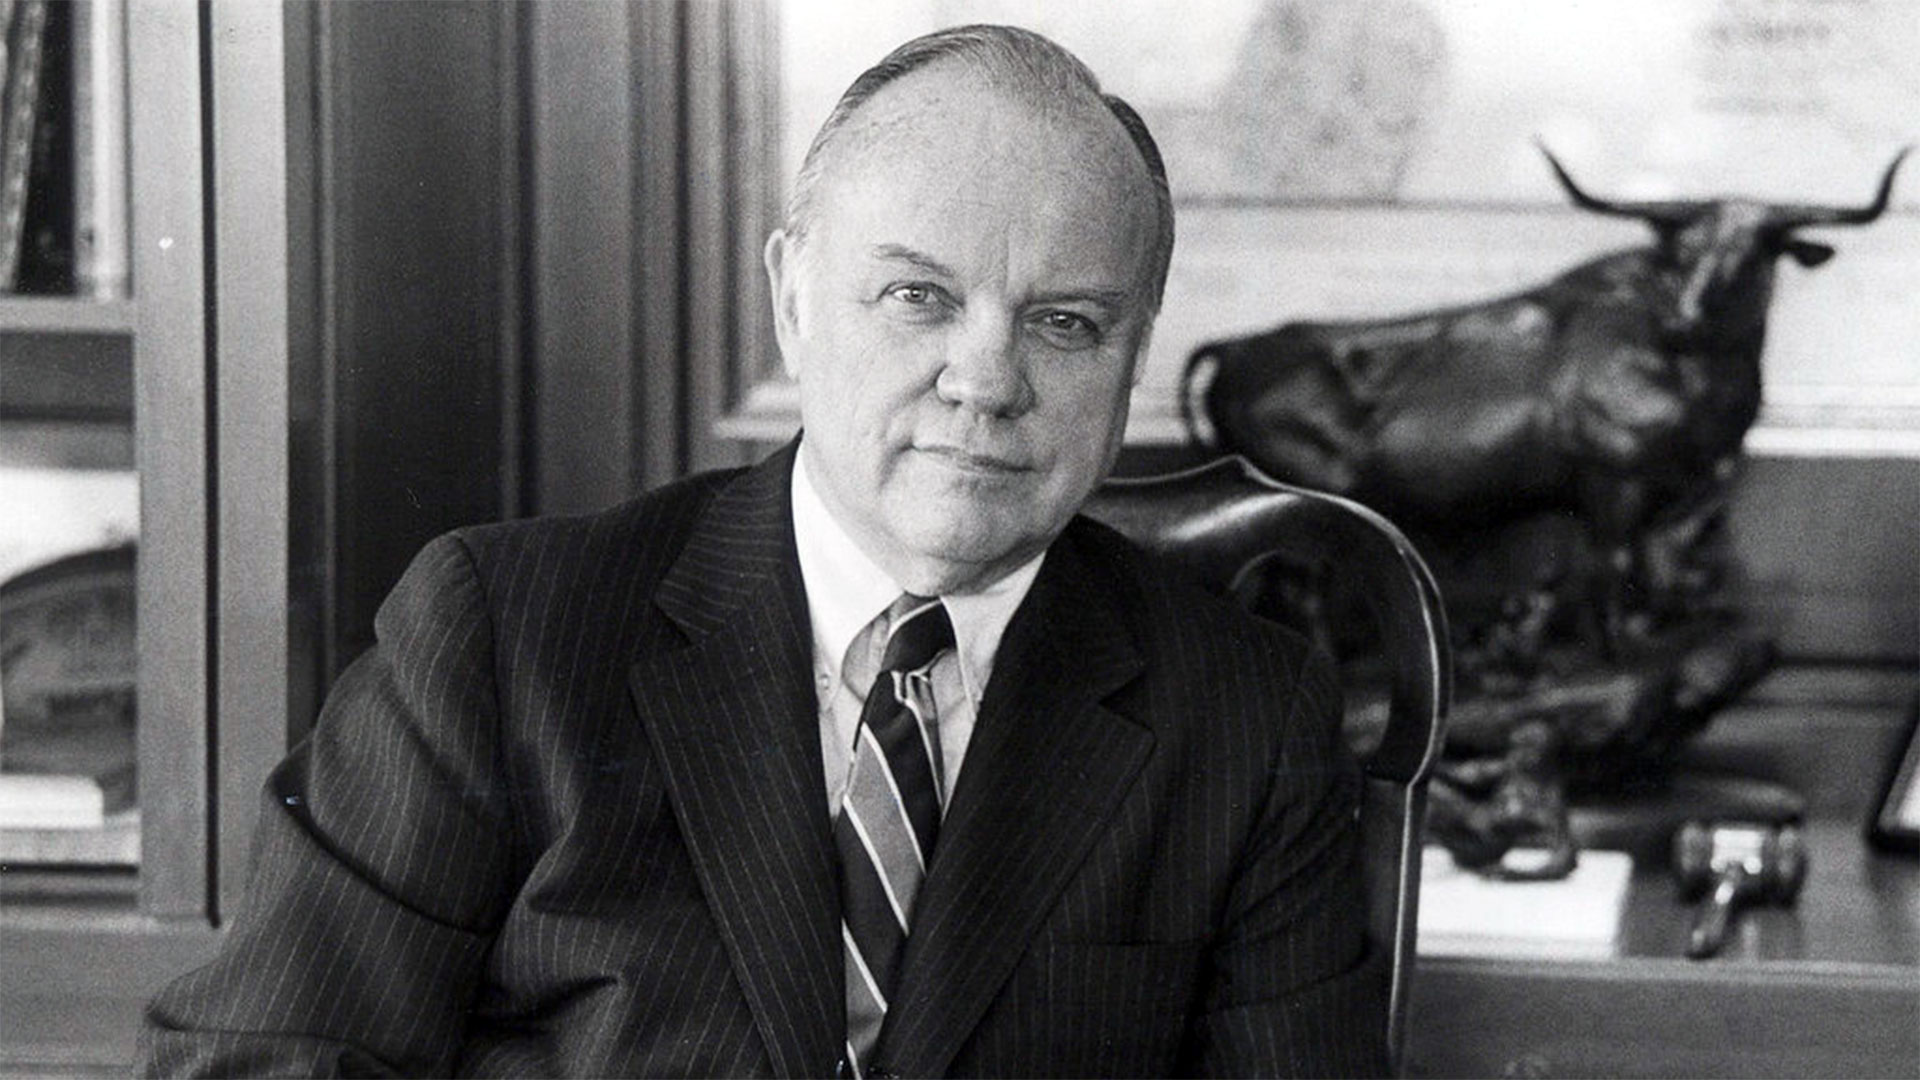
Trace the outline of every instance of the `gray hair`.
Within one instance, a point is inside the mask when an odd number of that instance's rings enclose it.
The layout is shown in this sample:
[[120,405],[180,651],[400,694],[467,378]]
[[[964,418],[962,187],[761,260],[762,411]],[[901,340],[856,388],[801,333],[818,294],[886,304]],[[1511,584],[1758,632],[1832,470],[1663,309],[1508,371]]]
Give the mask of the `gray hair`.
[[904,76],[950,57],[997,77],[1037,100],[1062,100],[1078,96],[1101,104],[1119,121],[1146,165],[1155,193],[1157,225],[1152,268],[1152,310],[1158,311],[1174,244],[1174,213],[1165,167],[1155,141],[1138,113],[1119,96],[1103,92],[1096,76],[1077,57],[1047,37],[1019,27],[975,24],[938,30],[906,42],[856,78],[844,92],[813,139],[798,172],[787,207],[785,230],[796,241],[804,240],[831,144],[859,109],[882,88]]

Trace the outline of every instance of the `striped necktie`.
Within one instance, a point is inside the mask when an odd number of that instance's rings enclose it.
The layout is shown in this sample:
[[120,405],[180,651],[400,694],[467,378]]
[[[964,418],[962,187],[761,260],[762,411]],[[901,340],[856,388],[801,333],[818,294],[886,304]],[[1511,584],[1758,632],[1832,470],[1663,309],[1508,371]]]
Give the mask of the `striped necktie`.
[[955,643],[950,619],[939,600],[904,594],[884,614],[886,639],[880,668],[867,693],[858,725],[848,785],[834,829],[841,860],[841,889],[847,974],[848,1060],[860,1076],[877,1039],[893,989],[915,899],[933,848],[942,812],[939,747],[930,671],[937,657]]

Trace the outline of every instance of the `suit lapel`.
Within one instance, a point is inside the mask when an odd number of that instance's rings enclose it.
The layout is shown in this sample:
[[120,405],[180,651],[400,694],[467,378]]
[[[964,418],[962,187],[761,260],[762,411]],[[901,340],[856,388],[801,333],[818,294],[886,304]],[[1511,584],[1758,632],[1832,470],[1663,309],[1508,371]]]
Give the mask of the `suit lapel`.
[[816,699],[811,684],[811,634],[792,540],[788,485],[793,451],[791,447],[733,482],[716,497],[657,592],[659,606],[689,636],[689,648],[646,656],[630,669],[631,695],[663,770],[679,825],[776,1071],[786,1076],[831,1073],[844,1023],[844,985],[831,838],[822,786]]
[[930,871],[920,894],[898,986],[875,1059],[901,1075],[942,1075],[1005,981],[1053,903],[1116,811],[1154,745],[1151,732],[1099,704],[1143,666],[1119,607],[1064,542],[1057,545],[1006,633]]

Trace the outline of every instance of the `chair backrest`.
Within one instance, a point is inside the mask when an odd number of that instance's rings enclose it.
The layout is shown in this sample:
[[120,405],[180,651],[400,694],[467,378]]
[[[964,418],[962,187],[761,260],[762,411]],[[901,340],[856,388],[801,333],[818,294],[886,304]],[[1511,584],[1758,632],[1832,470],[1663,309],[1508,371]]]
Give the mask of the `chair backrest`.
[[1364,775],[1363,825],[1370,934],[1391,956],[1392,969],[1387,1041],[1395,1073],[1401,1070],[1414,959],[1422,839],[1428,781],[1443,744],[1451,693],[1451,661],[1445,616],[1430,569],[1400,531],[1380,515],[1353,501],[1275,482],[1236,454],[1187,471],[1152,477],[1108,480],[1095,494],[1086,511],[1206,585],[1245,598],[1241,585],[1271,558],[1314,570],[1342,593],[1361,598],[1372,622],[1387,684],[1384,729],[1378,728],[1378,713],[1349,709],[1349,723],[1366,727],[1365,738],[1355,738]]

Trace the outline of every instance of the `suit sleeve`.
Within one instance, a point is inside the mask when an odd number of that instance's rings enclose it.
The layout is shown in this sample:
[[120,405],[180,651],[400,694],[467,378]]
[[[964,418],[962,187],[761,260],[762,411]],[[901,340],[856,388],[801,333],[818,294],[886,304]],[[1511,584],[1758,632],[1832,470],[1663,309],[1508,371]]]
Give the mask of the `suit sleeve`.
[[500,750],[490,628],[470,555],[456,538],[442,538],[422,550],[375,620],[379,643],[341,676],[313,733],[269,776],[244,903],[226,941],[210,964],[176,979],[150,1003],[141,1040],[141,1072],[148,1075],[451,1075],[492,935],[512,897],[514,845]]
[[1369,946],[1360,861],[1359,774],[1340,734],[1341,698],[1330,658],[1315,651],[1305,661],[1269,776],[1269,793],[1237,874],[1212,960],[1212,979],[1196,1034],[1195,1074],[1225,1076],[1376,1076],[1388,1074],[1385,1034],[1389,971],[1386,957]]

